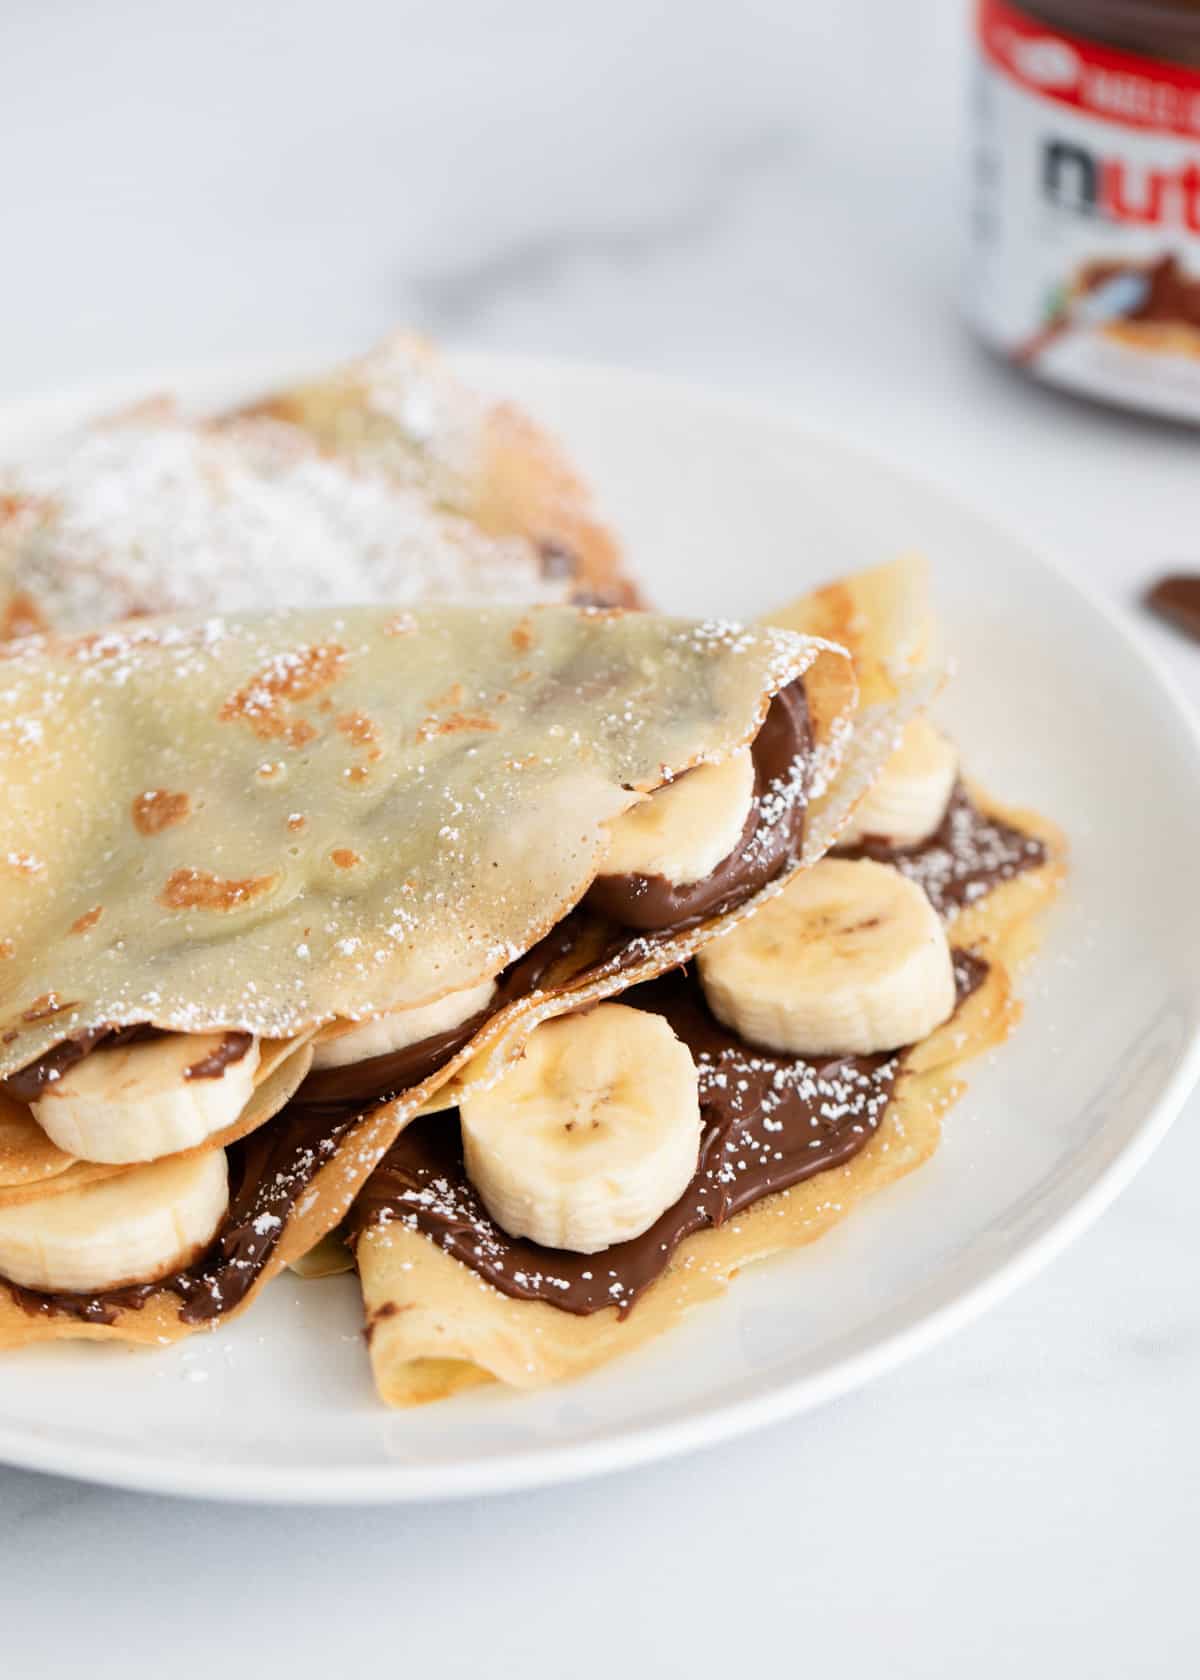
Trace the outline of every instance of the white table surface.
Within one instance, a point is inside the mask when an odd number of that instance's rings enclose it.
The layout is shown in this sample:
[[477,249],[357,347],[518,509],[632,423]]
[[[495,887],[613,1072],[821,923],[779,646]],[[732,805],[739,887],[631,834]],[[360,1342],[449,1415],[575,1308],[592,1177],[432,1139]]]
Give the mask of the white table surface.
[[[450,342],[623,362],[773,399],[992,510],[1123,604],[1163,565],[1200,560],[1197,434],[1129,419],[1034,391],[976,351],[956,318],[965,7],[958,0],[700,3],[443,0],[437,8],[356,0],[187,9],[134,0],[56,4],[7,8],[0,22],[4,397],[182,361],[355,347],[396,321],[418,322]],[[1200,1100],[1194,1099],[1156,1158],[1112,1212],[1042,1278],[932,1355],[818,1414],[695,1458],[581,1487],[442,1508],[314,1513],[158,1501],[0,1469],[0,1671],[16,1676],[252,1673],[453,1675],[778,1672],[914,1675],[1180,1675],[1194,1668],[1200,1396]],[[1147,623],[1161,656],[1200,699],[1200,652]]]

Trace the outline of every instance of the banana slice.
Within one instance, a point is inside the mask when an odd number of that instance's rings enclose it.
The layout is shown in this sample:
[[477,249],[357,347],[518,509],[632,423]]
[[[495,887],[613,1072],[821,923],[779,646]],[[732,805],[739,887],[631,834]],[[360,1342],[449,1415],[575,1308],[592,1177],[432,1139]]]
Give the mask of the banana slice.
[[431,1004],[389,1012],[357,1023],[315,1044],[312,1065],[316,1069],[344,1066],[403,1050],[424,1040],[453,1030],[487,1007],[496,992],[496,980],[488,979],[476,986],[457,991]]
[[957,999],[951,955],[944,928],[923,890],[889,866],[871,861],[824,860],[794,878],[780,894],[698,953],[697,961],[706,999],[714,1015],[748,1041],[798,1055],[824,1056],[889,1051],[923,1038],[952,1014]]
[[0,1209],[0,1275],[17,1284],[44,1291],[90,1291],[155,1280],[196,1259],[212,1240],[229,1206],[225,1151],[215,1148],[199,1156],[156,1162],[59,1196]]
[[839,845],[852,845],[869,836],[886,839],[900,847],[918,844],[935,832],[940,825],[956,781],[959,765],[958,753],[950,741],[922,715],[909,721],[898,747],[854,813],[852,824],[839,838]]
[[619,1004],[603,1004],[588,1012],[543,1023],[531,1035],[523,1056],[493,1086],[465,1097],[460,1109],[466,1171],[491,1215],[504,1230],[547,1246],[589,1254],[641,1234],[682,1194],[696,1170],[701,1129],[696,1068],[689,1053],[662,1017]]
[[754,792],[754,765],[748,746],[718,765],[700,765],[654,793],[611,822],[609,849],[603,864],[603,875],[661,876],[676,887],[705,879],[737,846],[750,811]]
[[43,1092],[32,1106],[36,1118],[58,1149],[90,1162],[121,1164],[151,1161],[193,1147],[234,1122],[251,1097],[261,1052],[256,1039],[243,1056],[210,1077],[189,1077],[187,1071],[219,1052],[226,1035],[179,1033],[90,1054]]

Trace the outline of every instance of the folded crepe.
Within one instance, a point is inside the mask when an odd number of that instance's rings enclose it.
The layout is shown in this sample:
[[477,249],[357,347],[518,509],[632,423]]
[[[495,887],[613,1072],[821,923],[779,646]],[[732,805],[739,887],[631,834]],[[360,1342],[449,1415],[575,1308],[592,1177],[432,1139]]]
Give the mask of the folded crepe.
[[[641,1345],[676,1323],[690,1307],[720,1294],[743,1264],[815,1240],[863,1198],[923,1163],[935,1151],[942,1114],[963,1091],[959,1070],[973,1056],[1002,1042],[1019,1015],[1010,973],[1033,946],[1033,917],[1049,902],[1064,873],[1065,848],[1056,828],[1032,812],[1005,810],[958,779],[957,759],[931,749],[929,726],[911,703],[929,700],[938,638],[924,564],[911,558],[847,578],[801,600],[771,621],[832,639],[850,649],[863,702],[857,719],[856,741],[902,724],[896,750],[845,828],[839,854],[759,903],[752,917],[703,947],[697,963],[623,994],[621,1002],[658,1017],[686,1047],[695,1062],[702,1129],[695,1169],[678,1199],[640,1235],[595,1252],[569,1252],[510,1232],[493,1214],[506,1182],[486,1152],[492,1110],[514,1101],[547,1100],[530,1080],[508,1074],[480,1097],[467,1068],[460,1090],[462,1115],[433,1115],[415,1120],[373,1173],[350,1218],[349,1235],[359,1267],[372,1368],[380,1397],[393,1406],[427,1403],[492,1380],[527,1389],[578,1375]],[[807,898],[836,922],[830,991],[844,984],[837,971],[838,939],[851,960],[860,929],[870,930],[881,915],[915,915],[914,897],[943,925],[953,985],[936,1026],[896,1051],[808,1056],[764,1048],[765,1034],[740,1031],[721,990],[732,969],[727,953],[756,979],[756,964],[811,960],[796,929],[821,930],[810,905],[807,922],[786,914],[790,900]],[[905,810],[919,794],[946,807],[920,842],[899,843],[871,827],[870,811]],[[635,1033],[626,1009],[610,1018],[614,1036]],[[523,1143],[514,1110],[508,1117],[513,1152]],[[766,1019],[743,1000],[740,1026]],[[552,1069],[564,1068],[561,1047],[546,1052]],[[485,1166],[487,1202],[475,1176]]]
[[524,417],[466,391],[417,341],[398,337],[369,357],[303,390],[214,421],[192,421],[167,400],[150,401],[53,442],[0,470],[0,638],[44,630],[79,632],[132,616],[218,607],[220,611],[371,602],[396,605],[432,599],[633,604],[614,543],[592,513],[588,495],[551,440]]
[[[243,1308],[268,1278],[331,1231],[405,1123],[465,1065],[491,1078],[521,1049],[536,1021],[594,1003],[675,967],[826,849],[874,771],[879,742],[853,735],[854,681],[841,649],[785,631],[596,610],[427,607],[147,621],[77,638],[27,637],[0,652],[0,770],[8,792],[0,822],[0,927],[0,1344],[69,1335],[167,1341]],[[752,790],[745,826],[719,869],[619,923],[612,910],[645,894],[647,878],[605,867],[621,816],[747,758]],[[146,1240],[117,1279],[95,1283],[87,1266],[132,1197]],[[189,1252],[139,1271],[161,1232],[162,1198],[187,1183]],[[46,1282],[50,1237],[72,1280]]]

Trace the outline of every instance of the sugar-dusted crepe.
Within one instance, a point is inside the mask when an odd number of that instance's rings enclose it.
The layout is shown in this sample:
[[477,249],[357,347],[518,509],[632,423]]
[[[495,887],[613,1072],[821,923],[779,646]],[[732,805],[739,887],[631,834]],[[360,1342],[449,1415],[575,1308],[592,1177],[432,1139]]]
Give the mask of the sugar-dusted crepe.
[[[429,1114],[403,1133],[368,1183],[352,1215],[351,1232],[363,1289],[371,1361],[379,1393],[390,1405],[420,1404],[493,1379],[528,1389],[577,1375],[646,1342],[724,1288],[742,1265],[817,1238],[868,1194],[920,1165],[937,1148],[942,1114],[963,1090],[958,1073],[965,1060],[1002,1041],[1018,1017],[1010,973],[1032,945],[1032,921],[1062,880],[1064,844],[1052,826],[1030,812],[1006,812],[957,781],[957,769],[918,717],[860,808],[906,815],[923,797],[938,800],[922,841],[902,844],[869,829],[700,951],[697,963],[630,990],[620,1000],[664,1021],[695,1061],[702,1132],[694,1175],[660,1217],[629,1240],[584,1252],[531,1239],[495,1192],[494,1164],[480,1155],[478,1096],[465,1084],[460,1114]],[[779,615],[781,622],[843,641],[852,652],[866,709],[891,704],[929,663],[937,637],[923,567],[911,559],[840,581]],[[882,1001],[880,920],[893,913],[932,923],[892,975],[901,997],[926,985],[949,984],[930,1030],[854,1048],[854,1036]],[[847,1039],[818,1053],[781,1048],[772,1038],[794,1024],[785,1006],[803,1001],[808,1032],[830,1002],[848,1006],[833,1024]],[[739,952],[748,988],[731,1017],[723,988],[736,972]],[[515,1082],[506,1074],[482,1102],[485,1120]],[[523,1141],[524,1121],[513,1106],[508,1116],[515,1152]],[[950,971],[931,978],[920,964],[926,949]],[[528,1089],[518,1099],[550,1106],[557,1094]],[[822,958],[800,1001],[787,993]],[[489,1170],[483,1185],[472,1174],[477,1157]]]
[[[401,338],[304,393],[264,405],[258,415],[194,422],[168,401],[149,402],[54,441],[0,469],[0,638],[45,629],[76,633],[131,616],[203,609],[230,613],[248,609],[382,602],[393,606],[432,599],[629,604],[634,600],[612,541],[592,515],[586,492],[546,435],[516,412],[490,404],[459,385],[425,346]],[[375,414],[367,392],[376,394],[393,448],[367,451],[358,446],[359,421]],[[369,389],[360,369],[374,369]]]
[[[427,607],[145,622],[77,638],[25,638],[0,655],[0,770],[8,793],[0,821],[0,1072],[9,1098],[0,1117],[0,1254],[11,1232],[36,1247],[40,1211],[60,1229],[82,1205],[95,1223],[144,1157],[49,1150],[28,1115],[78,1120],[80,1086],[105,1055],[139,1066],[193,1036],[207,1047],[187,1064],[187,1079],[226,1078],[253,1046],[257,1080],[243,1120],[165,1158],[178,1164],[228,1149],[230,1207],[214,1237],[165,1279],[134,1275],[116,1289],[0,1287],[0,1342],[85,1333],[154,1341],[185,1333],[243,1305],[270,1274],[328,1232],[406,1121],[461,1067],[493,1072],[519,1049],[536,1019],[600,1000],[677,965],[827,847],[874,771],[884,733],[853,734],[854,678],[841,650],[789,632],[598,610]],[[597,910],[589,901],[623,814],[749,757],[753,795],[731,855],[685,891],[650,931]],[[103,1127],[106,1111],[93,1089],[85,1119]]]
[[588,491],[557,445],[513,404],[491,402],[456,381],[425,341],[399,332],[365,355],[324,375],[251,404],[240,415],[266,416],[309,433],[330,454],[385,473],[433,503],[495,536],[523,539],[533,545],[547,587],[569,587],[570,598],[586,605],[633,605],[636,591],[622,574],[616,544],[594,513]]

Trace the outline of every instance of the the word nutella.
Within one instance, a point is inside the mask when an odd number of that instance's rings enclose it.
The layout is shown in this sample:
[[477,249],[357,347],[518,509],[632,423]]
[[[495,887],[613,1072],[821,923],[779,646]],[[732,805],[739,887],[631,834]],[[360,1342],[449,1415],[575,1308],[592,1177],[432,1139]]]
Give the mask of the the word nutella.
[[1041,379],[1086,395],[1182,419],[1200,422],[1200,2],[1187,0],[978,0],[974,91],[973,208],[968,308],[985,341]]

